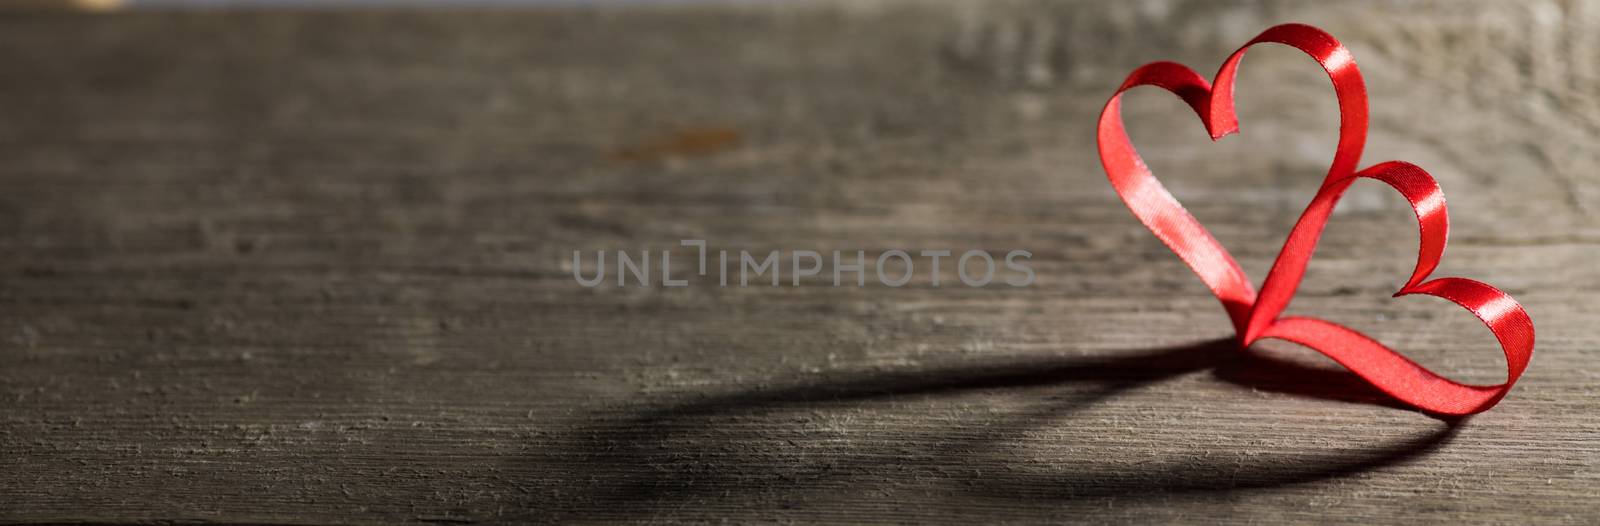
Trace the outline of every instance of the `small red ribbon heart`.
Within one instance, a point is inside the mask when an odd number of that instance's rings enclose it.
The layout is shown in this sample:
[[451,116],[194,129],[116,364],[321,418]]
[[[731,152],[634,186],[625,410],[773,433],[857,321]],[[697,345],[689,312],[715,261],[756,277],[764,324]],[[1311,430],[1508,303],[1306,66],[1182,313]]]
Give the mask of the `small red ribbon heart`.
[[[1244,347],[1264,338],[1288,340],[1321,352],[1396,399],[1427,412],[1460,416],[1487,410],[1503,398],[1527,366],[1534,348],[1534,328],[1528,314],[1512,297],[1487,284],[1463,278],[1449,277],[1427,280],[1444,253],[1449,223],[1442,190],[1431,175],[1415,165],[1395,160],[1356,171],[1367,133],[1368,111],[1365,83],[1349,51],[1329,33],[1305,24],[1285,24],[1269,28],[1232,54],[1216,74],[1214,86],[1188,67],[1172,62],[1152,62],[1133,71],[1106,104],[1099,119],[1097,137],[1101,161],[1114,188],[1136,217],[1183,260],[1222,302]],[[1121,93],[1141,85],[1155,85],[1176,94],[1194,109],[1215,141],[1239,130],[1232,97],[1237,68],[1247,48],[1264,41],[1285,44],[1307,53],[1321,64],[1332,80],[1341,113],[1340,140],[1324,182],[1291,231],[1258,295],[1232,256],[1157,180],[1130,142],[1121,117]],[[1363,177],[1379,180],[1398,190],[1410,203],[1418,218],[1421,240],[1417,265],[1409,280],[1394,296],[1422,294],[1444,298],[1471,311],[1492,330],[1506,356],[1508,372],[1505,383],[1489,386],[1462,384],[1438,375],[1355,330],[1315,317],[1279,317],[1294,295],[1326,223],[1338,200],[1355,180]]]

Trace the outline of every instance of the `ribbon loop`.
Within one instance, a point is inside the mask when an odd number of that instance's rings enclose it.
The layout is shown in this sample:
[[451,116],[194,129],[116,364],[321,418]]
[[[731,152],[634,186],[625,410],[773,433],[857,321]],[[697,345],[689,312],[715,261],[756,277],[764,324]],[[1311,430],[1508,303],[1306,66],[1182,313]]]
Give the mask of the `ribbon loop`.
[[[1441,260],[1448,236],[1448,218],[1443,194],[1435,179],[1419,166],[1394,160],[1356,171],[1367,133],[1368,111],[1365,83],[1349,51],[1332,36],[1310,25],[1286,24],[1270,28],[1233,53],[1220,67],[1213,85],[1185,65],[1157,61],[1134,70],[1112,96],[1099,117],[1097,140],[1102,164],[1114,189],[1137,218],[1183,260],[1223,304],[1243,346],[1267,337],[1295,342],[1321,352],[1395,398],[1425,411],[1456,415],[1480,412],[1498,404],[1525,369],[1535,346],[1533,324],[1522,306],[1502,291],[1477,281],[1451,277],[1427,280]],[[1154,85],[1176,94],[1194,110],[1214,140],[1239,130],[1233,97],[1237,68],[1247,48],[1262,42],[1284,43],[1309,54],[1329,73],[1341,112],[1340,140],[1324,182],[1290,232],[1258,295],[1232,256],[1160,183],[1133,147],[1121,117],[1121,93],[1137,86]],[[1416,213],[1420,235],[1418,258],[1413,273],[1395,295],[1424,294],[1444,298],[1472,312],[1493,331],[1507,359],[1507,382],[1491,386],[1464,385],[1436,374],[1353,329],[1312,317],[1279,317],[1294,295],[1338,199],[1359,177],[1382,181],[1402,193]]]

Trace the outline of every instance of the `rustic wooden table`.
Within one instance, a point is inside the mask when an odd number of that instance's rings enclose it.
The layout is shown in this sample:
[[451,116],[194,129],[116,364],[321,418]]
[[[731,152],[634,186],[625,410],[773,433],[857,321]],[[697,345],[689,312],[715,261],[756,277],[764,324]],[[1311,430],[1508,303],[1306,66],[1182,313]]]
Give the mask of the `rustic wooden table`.
[[[1236,4],[1170,1],[1124,5],[859,2],[833,4],[512,11],[222,11],[3,15],[0,34],[0,522],[445,522],[758,521],[905,523],[1078,522],[1594,523],[1600,520],[1600,402],[1596,401],[1600,222],[1600,3]],[[1440,273],[1494,282],[1525,303],[1541,335],[1531,369],[1499,408],[1451,423],[1401,408],[1309,350],[1270,343],[1239,353],[1217,302],[1124,208],[1106,184],[1093,148],[1094,115],[1124,73],[1147,60],[1178,59],[1206,72],[1254,33],[1281,21],[1313,22],[1345,40],[1368,77],[1374,121],[1365,163],[1404,158],[1432,170],[1450,198],[1454,235]],[[1213,144],[1176,99],[1151,89],[1129,95],[1128,123],[1155,170],[1259,280],[1327,165],[1338,123],[1325,76],[1293,49],[1253,50],[1238,89],[1244,133]],[[1291,311],[1352,324],[1453,378],[1491,383],[1504,379],[1504,359],[1476,319],[1441,300],[1387,297],[1410,272],[1417,232],[1405,203],[1379,184],[1361,183],[1341,205]],[[907,286],[831,286],[824,277],[740,287],[693,275],[692,238],[714,251],[950,250],[1030,251],[1034,285],[965,287],[947,259],[936,288],[922,266]],[[670,250],[687,287],[581,286],[573,276],[572,251]]]

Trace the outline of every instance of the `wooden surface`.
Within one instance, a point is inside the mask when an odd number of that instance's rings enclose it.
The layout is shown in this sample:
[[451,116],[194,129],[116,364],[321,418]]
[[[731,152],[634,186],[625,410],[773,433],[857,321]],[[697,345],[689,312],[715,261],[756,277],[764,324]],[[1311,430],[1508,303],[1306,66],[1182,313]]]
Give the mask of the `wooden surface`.
[[[833,522],[912,523],[1073,522],[1594,523],[1600,520],[1600,401],[1596,400],[1600,227],[1600,3],[1347,5],[1153,2],[1128,5],[864,3],[611,10],[10,14],[0,21],[0,522]],[[1093,154],[1093,117],[1122,74],[1147,60],[1177,59],[1206,72],[1253,33],[1283,20],[1316,23],[1348,42],[1369,81],[1374,126],[1363,164],[1402,158],[1432,170],[1450,199],[1454,233],[1440,274],[1480,278],[1513,293],[1534,316],[1540,341],[1527,376],[1497,409],[1448,423],[1397,407],[1326,360],[1295,346],[1264,344],[1247,355],[1229,347],[1222,308],[1113,196]],[[1258,281],[1327,165],[1337,125],[1330,89],[1314,63],[1286,48],[1261,48],[1244,65],[1239,96],[1244,134],[1213,144],[1177,100],[1151,90],[1128,97],[1128,125],[1153,167]],[[1351,324],[1456,379],[1501,381],[1504,359],[1472,316],[1440,300],[1388,298],[1409,273],[1417,235],[1405,203],[1380,185],[1362,183],[1341,205],[1291,311]],[[686,288],[579,286],[571,271],[572,250],[674,250],[674,269],[694,268],[680,239],[706,239],[712,250],[1030,250],[1034,286],[961,287],[947,261],[937,288],[925,271],[906,287],[724,286],[697,276]]]

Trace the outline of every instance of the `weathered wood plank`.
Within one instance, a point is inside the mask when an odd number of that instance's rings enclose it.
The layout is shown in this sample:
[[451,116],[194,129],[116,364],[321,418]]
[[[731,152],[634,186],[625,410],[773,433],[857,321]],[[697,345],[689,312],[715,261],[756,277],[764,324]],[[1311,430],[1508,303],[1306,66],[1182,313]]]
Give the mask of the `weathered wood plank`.
[[[0,457],[0,521],[447,522],[564,521],[1042,522],[1119,521],[1592,523],[1597,517],[1596,284],[1600,49],[1596,3],[1348,5],[1158,2],[1141,4],[867,4],[618,10],[124,13],[112,16],[8,15],[0,19]],[[1186,269],[1134,221],[1104,183],[1093,151],[1092,119],[1121,74],[1146,61],[1177,58],[1205,71],[1259,29],[1289,19],[1319,24],[1348,42],[1369,79],[1374,120],[1367,162],[1403,158],[1432,170],[1450,198],[1455,238],[1440,274],[1481,278],[1514,293],[1535,317],[1541,340],[1532,368],[1500,408],[1463,422],[1443,422],[1399,408],[1307,350],[1265,344],[1256,357],[1226,349],[1223,313]],[[1212,144],[1178,103],[1153,92],[1130,95],[1127,119],[1150,163],[1258,280],[1326,166],[1337,125],[1325,80],[1310,62],[1283,48],[1253,51],[1239,88],[1244,135]],[[1504,363],[1474,319],[1440,301],[1387,298],[1409,272],[1414,223],[1400,199],[1375,186],[1357,188],[1342,205],[1292,309],[1359,327],[1456,378],[1498,382]],[[1031,250],[1034,286],[966,288],[946,260],[938,288],[922,267],[906,287],[728,286],[697,276],[684,288],[576,284],[572,250],[674,250],[673,269],[694,269],[682,239],[705,239],[712,251],[831,250]]]

